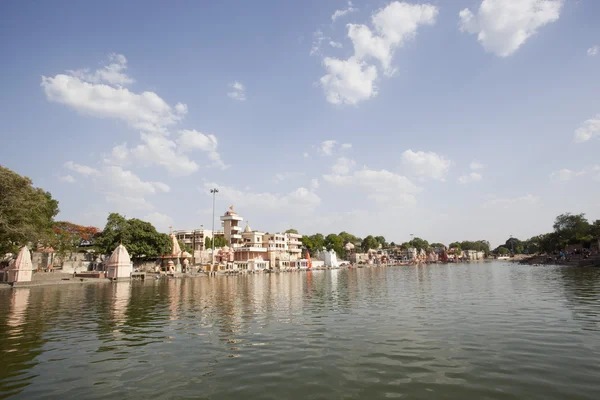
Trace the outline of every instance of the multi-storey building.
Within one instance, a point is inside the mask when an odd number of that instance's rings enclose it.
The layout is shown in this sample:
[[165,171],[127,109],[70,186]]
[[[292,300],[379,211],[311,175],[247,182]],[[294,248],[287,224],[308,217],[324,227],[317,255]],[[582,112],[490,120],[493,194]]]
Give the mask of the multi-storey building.
[[240,224],[243,220],[243,218],[233,211],[231,206],[228,211],[224,215],[219,218],[223,223],[223,227],[225,238],[230,247],[234,249],[242,245],[242,240],[242,228]]
[[[206,238],[210,238],[212,241],[213,235],[213,230],[198,229],[193,230],[183,230],[173,231],[173,233],[179,241],[196,251],[201,251],[206,250],[205,248]],[[224,231],[215,231],[214,234],[215,237],[224,236]]]

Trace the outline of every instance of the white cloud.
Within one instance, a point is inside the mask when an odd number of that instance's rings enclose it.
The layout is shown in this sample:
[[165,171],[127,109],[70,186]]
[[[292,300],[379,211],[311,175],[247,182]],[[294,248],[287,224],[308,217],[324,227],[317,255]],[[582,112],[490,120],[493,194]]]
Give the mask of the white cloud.
[[87,176],[99,176],[100,172],[96,169],[88,166],[75,163],[72,161],[68,161],[63,165],[67,168],[82,175]]
[[572,179],[575,175],[576,174],[574,171],[567,169],[560,169],[562,170],[552,172],[550,175],[551,178],[560,181],[568,181]]
[[569,181],[574,178],[584,176],[591,176],[593,180],[600,181],[600,165],[593,165],[593,166],[585,168],[579,171],[573,171],[569,169],[563,169],[555,171],[550,174],[550,178],[557,181],[564,182]]
[[332,167],[332,172],[337,175],[345,175],[349,173],[351,169],[353,169],[356,164],[354,160],[349,159],[345,157],[339,157],[336,161],[336,162]]
[[116,211],[120,212],[124,212],[127,210],[135,211],[146,210],[150,210],[155,207],[150,203],[142,196],[130,196],[115,192],[106,192],[104,195],[105,200],[109,203],[116,207]]
[[165,168],[174,175],[188,175],[198,170],[199,166],[195,161],[191,160],[188,156],[177,151],[177,143],[160,134],[141,133],[141,137],[142,143],[130,150],[133,157],[138,161],[138,165],[145,166],[158,165]]
[[474,160],[474,161],[471,162],[469,167],[470,167],[471,170],[479,170],[484,168],[485,166],[482,164]]
[[350,143],[345,143],[341,145],[341,147],[344,151],[344,149],[348,149],[352,148],[352,144]]
[[415,195],[419,193],[422,189],[411,182],[408,178],[386,170],[372,170],[365,168],[357,171],[350,175],[339,175],[335,174],[327,175],[322,175],[324,180],[336,186],[345,186],[360,190],[361,192],[366,193],[368,199],[381,203],[394,202],[398,204],[412,204],[416,203]]
[[444,181],[450,167],[451,163],[448,159],[434,152],[426,152],[420,151],[414,152],[410,149],[403,152],[401,156],[401,162],[406,171],[413,176],[415,176],[423,179],[427,178]]
[[420,25],[434,25],[438,12],[438,7],[428,4],[410,4],[396,1],[377,11],[372,17],[372,23],[375,29],[375,33],[366,25],[348,24],[348,36],[352,40],[356,57],[362,60],[372,57],[380,61],[386,74],[392,74],[391,61],[395,48],[404,46],[405,42],[414,38]]
[[190,151],[197,149],[208,153],[209,158],[212,162],[212,165],[221,169],[225,169],[229,167],[221,160],[220,154],[217,151],[218,141],[215,135],[209,134],[207,135],[195,130],[179,130],[179,137],[177,141],[178,148],[181,153]]
[[162,166],[172,173],[182,175],[189,174],[198,170],[199,166],[184,153],[192,149],[199,149],[205,152],[212,165],[223,169],[227,167],[216,150],[217,141],[215,135],[205,135],[194,130],[183,130],[179,132],[180,141],[187,146],[182,147],[172,140],[168,139],[169,127],[180,122],[188,112],[187,106],[181,102],[172,107],[154,92],[135,93],[119,85],[117,78],[105,71],[122,72],[126,67],[126,58],[121,55],[111,55],[112,64],[99,72],[93,74],[71,71],[69,75],[60,74],[53,77],[42,77],[41,85],[49,101],[63,104],[83,114],[95,117],[116,119],[124,121],[132,128],[140,131],[141,144],[129,149],[126,143],[113,147],[110,155],[105,157],[105,164],[128,165],[133,157],[142,166],[158,165]]
[[168,193],[171,189],[168,185],[161,182],[152,182],[144,181],[131,171],[117,166],[107,166],[103,168],[102,175],[105,187],[111,191],[117,193],[127,194],[137,196],[141,196],[149,194],[154,194],[158,192]]
[[495,196],[490,196],[488,200],[483,203],[483,208],[506,208],[519,207],[533,205],[539,203],[540,197],[529,194],[524,196],[512,198],[499,198]]
[[291,179],[297,179],[305,175],[304,174],[303,172],[282,172],[275,174],[275,175],[273,182],[277,184]]
[[231,91],[227,93],[228,96],[233,99],[240,101],[246,101],[245,86],[241,83],[237,81],[236,81],[234,82],[229,84]]
[[377,70],[375,66],[371,66],[352,57],[347,60],[343,60],[327,57],[322,61],[328,73],[320,79],[320,83],[325,93],[327,101],[333,104],[347,104],[354,105],[361,101],[368,99],[377,95],[377,89],[374,82],[377,78]]
[[129,165],[130,161],[129,156],[130,156],[130,152],[127,146],[127,143],[122,143],[112,148],[110,155],[104,157],[104,162],[108,164],[123,166]]
[[303,158],[309,158],[310,156],[308,152],[304,152],[303,154]]
[[331,19],[334,23],[338,18],[345,16],[349,13],[357,11],[357,8],[354,8],[352,2],[348,0],[348,8],[347,8],[343,10],[337,10],[332,14]]
[[559,19],[561,9],[563,4],[563,0],[483,0],[475,16],[467,7],[459,13],[461,31],[477,35],[479,41],[487,52],[491,52],[501,57],[506,57],[512,54],[543,26]]
[[323,34],[323,32],[319,29],[313,33],[313,40],[311,49],[309,55],[312,56],[320,53],[320,49],[323,41],[329,38],[326,38]]
[[175,111],[161,98],[155,92],[145,92],[138,94],[121,87],[113,87],[103,84],[94,84],[83,81],[74,76],[60,74],[53,77],[42,77],[42,86],[49,101],[64,104],[83,114],[101,118],[111,118],[123,120],[128,123],[132,128],[144,131],[157,131],[164,132],[166,126],[171,125],[181,120],[181,116]]
[[338,142],[334,140],[326,140],[321,143],[318,150],[321,154],[328,156],[332,156],[334,147],[337,143]]
[[69,183],[75,183],[76,181],[73,176],[69,175],[65,175],[67,176],[61,176],[60,179],[61,181]]
[[343,44],[338,42],[332,41],[329,42],[329,43],[331,47],[336,48],[343,48]]
[[579,143],[587,141],[595,137],[600,136],[600,114],[594,118],[584,121],[580,127],[575,132],[574,138],[575,142]]
[[328,74],[320,78],[320,83],[325,93],[327,101],[333,104],[356,104],[361,101],[377,96],[377,89],[375,83],[378,76],[377,68],[373,65],[369,65],[366,60],[373,58],[380,61],[386,75],[391,75],[395,72],[391,66],[391,62],[395,49],[404,45],[406,41],[415,37],[417,29],[420,25],[434,25],[438,12],[438,7],[428,4],[414,5],[395,1],[373,14],[371,20],[375,31],[365,25],[359,24],[348,24],[348,36],[352,41],[354,49],[354,54],[346,60],[327,57],[322,62]]
[[458,178],[458,182],[462,184],[465,184],[482,180],[482,175],[479,173],[475,172],[471,172],[471,173],[464,175],[463,175]]
[[110,63],[102,68],[92,72],[87,68],[78,70],[69,70],[66,72],[82,81],[93,83],[105,83],[122,86],[133,83],[135,81],[124,72],[127,68],[127,60],[124,55],[114,53],[109,55],[109,61]]
[[173,223],[173,219],[165,214],[157,212],[153,212],[145,216],[143,219],[144,220],[151,223],[159,231],[164,232],[168,232],[169,228]]
[[320,205],[321,201],[320,197],[310,190],[303,187],[299,187],[293,191],[286,194],[282,194],[267,192],[256,192],[239,190],[232,187],[222,186],[215,183],[205,183],[203,188],[207,191],[212,188],[218,188],[219,192],[218,195],[220,199],[224,199],[229,204],[233,204],[238,208],[251,208],[271,212],[275,211],[280,212],[292,212],[296,213],[309,212],[313,210]]
[[319,180],[317,178],[313,178],[312,180],[311,178],[310,185],[311,189],[314,190],[318,189],[320,185]]
[[600,46],[597,45],[587,49],[587,55],[589,56],[593,56],[597,55],[600,50]]

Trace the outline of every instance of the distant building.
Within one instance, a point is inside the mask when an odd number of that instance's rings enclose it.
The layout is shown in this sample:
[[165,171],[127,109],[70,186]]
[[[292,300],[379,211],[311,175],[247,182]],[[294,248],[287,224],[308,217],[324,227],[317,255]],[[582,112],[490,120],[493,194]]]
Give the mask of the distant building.
[[[173,231],[173,233],[179,241],[196,251],[201,251],[205,250],[205,241],[207,237],[212,239],[213,237],[213,231],[204,229],[197,229],[193,230],[181,230]],[[224,231],[215,231],[214,236],[224,236]]]

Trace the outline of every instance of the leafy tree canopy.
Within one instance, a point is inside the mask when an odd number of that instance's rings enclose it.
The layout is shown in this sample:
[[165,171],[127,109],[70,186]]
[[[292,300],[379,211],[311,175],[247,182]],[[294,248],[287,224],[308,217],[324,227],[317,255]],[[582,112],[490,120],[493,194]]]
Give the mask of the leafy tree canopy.
[[102,233],[97,240],[97,248],[105,254],[110,254],[121,242],[127,249],[132,258],[152,258],[171,253],[172,249],[172,242],[170,237],[166,234],[157,232],[154,226],[150,223],[135,218],[127,220],[118,213],[111,213],[108,217],[106,226]]
[[95,227],[91,226],[83,226],[64,221],[59,221],[54,224],[53,228],[54,236],[50,243],[58,255],[63,255],[67,252],[77,251],[79,247],[86,243],[93,245],[99,234],[99,230]]
[[382,248],[386,248],[387,247],[387,243],[384,237],[382,236],[375,236],[375,239]]
[[422,249],[427,249],[429,246],[429,244],[427,240],[422,239],[418,237],[415,237],[409,242],[410,246],[415,248],[420,251]]
[[368,236],[364,238],[361,244],[362,252],[366,252],[371,249],[377,249],[379,245],[379,243],[372,235],[368,235]]
[[355,244],[356,243],[362,241],[356,236],[351,234],[344,231],[340,232],[337,236],[341,237],[344,243],[344,244],[349,243]]
[[298,231],[295,229],[291,228],[287,230],[286,229],[285,233],[289,233],[298,234]]
[[53,219],[58,213],[58,201],[54,200],[49,192],[33,187],[31,180],[18,174],[7,168],[0,166],[0,253],[15,252],[20,247],[27,244],[48,244],[52,238]]

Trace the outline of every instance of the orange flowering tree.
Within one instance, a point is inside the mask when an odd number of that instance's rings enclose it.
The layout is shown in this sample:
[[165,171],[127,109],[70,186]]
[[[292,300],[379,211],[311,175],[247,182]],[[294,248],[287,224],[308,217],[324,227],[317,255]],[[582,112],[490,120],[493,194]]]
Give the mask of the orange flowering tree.
[[91,226],[84,226],[65,221],[59,221],[54,224],[53,228],[54,236],[54,240],[52,244],[57,254],[64,255],[66,252],[79,250],[78,249],[83,246],[93,246],[95,240],[100,232],[98,228]]

